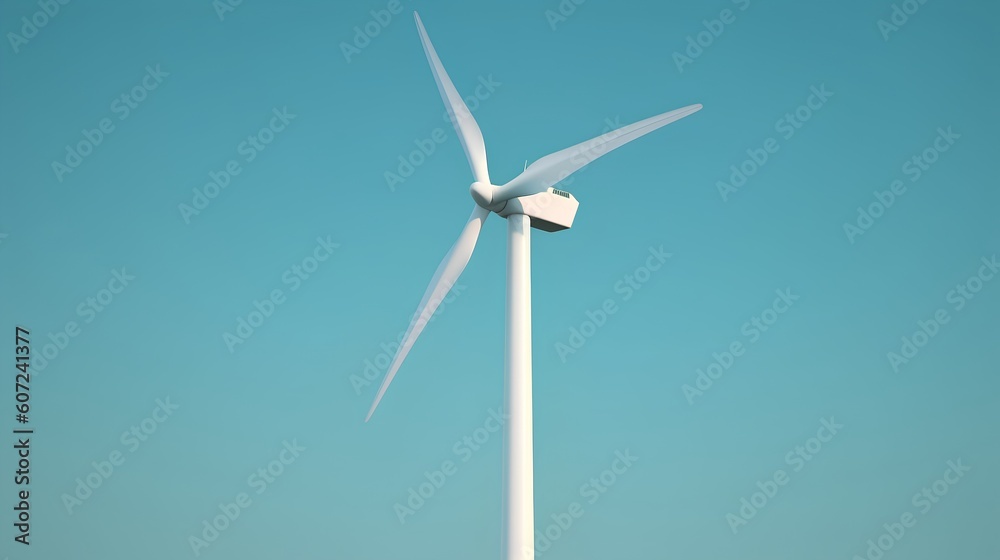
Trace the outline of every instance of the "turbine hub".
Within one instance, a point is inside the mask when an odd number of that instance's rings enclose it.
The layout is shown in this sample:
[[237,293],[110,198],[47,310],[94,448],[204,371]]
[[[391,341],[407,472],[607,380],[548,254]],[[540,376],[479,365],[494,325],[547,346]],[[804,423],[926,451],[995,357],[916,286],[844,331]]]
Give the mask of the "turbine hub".
[[493,186],[488,184],[477,181],[473,183],[470,188],[470,193],[477,204],[482,207],[488,209],[492,204]]

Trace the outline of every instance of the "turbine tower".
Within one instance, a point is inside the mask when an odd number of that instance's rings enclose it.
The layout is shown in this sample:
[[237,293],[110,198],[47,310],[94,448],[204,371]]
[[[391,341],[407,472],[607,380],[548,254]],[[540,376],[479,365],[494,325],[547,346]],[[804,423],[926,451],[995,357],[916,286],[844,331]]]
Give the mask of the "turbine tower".
[[579,204],[571,194],[552,187],[597,158],[633,140],[700,110],[702,105],[692,105],[640,121],[596,138],[546,156],[527,166],[521,174],[502,186],[493,185],[489,175],[484,141],[480,128],[446,72],[416,11],[416,26],[434,77],[470,165],[474,181],[469,189],[475,202],[472,213],[456,242],[439,265],[409,325],[365,420],[370,419],[415,341],[468,264],[485,220],[492,212],[507,219],[507,264],[504,408],[508,418],[504,424],[502,560],[534,560],[531,329],[530,256],[530,233],[532,228],[548,232],[571,228]]

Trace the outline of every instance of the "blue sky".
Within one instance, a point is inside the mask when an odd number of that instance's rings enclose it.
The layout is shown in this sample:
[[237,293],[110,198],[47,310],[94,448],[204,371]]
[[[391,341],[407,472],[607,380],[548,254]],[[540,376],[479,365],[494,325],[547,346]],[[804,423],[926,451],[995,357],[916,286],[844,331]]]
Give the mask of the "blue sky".
[[[697,102],[705,109],[602,158],[564,184],[582,203],[571,231],[532,235],[536,519],[539,559],[680,556],[693,559],[870,558],[884,545],[884,558],[995,557],[996,498],[1000,278],[989,265],[998,252],[996,175],[997,5],[970,1],[887,2],[562,2],[308,2],[38,3],[21,0],[0,6],[7,45],[0,49],[0,158],[6,203],[0,206],[0,255],[6,324],[31,330],[31,548],[15,543],[8,509],[2,555],[19,558],[465,558],[498,556],[501,440],[493,417],[502,400],[505,223],[492,215],[455,294],[423,334],[370,424],[362,423],[392,346],[471,209],[471,175],[420,46],[411,12],[417,9],[459,92],[474,97],[495,183],[512,179],[529,161],[634,121]],[[386,180],[421,145],[434,147],[402,182]],[[8,475],[0,485],[7,508],[19,490]],[[230,511],[216,537],[204,527]],[[1,394],[13,405],[13,382]]]

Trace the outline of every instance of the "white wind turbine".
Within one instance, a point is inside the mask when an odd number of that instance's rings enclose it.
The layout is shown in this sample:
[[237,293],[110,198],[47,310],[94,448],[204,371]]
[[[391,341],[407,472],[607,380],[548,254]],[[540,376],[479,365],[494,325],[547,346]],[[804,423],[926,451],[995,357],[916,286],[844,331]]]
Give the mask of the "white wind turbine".
[[574,196],[551,187],[597,158],[633,140],[700,110],[702,105],[692,105],[640,121],[594,139],[546,156],[534,162],[513,180],[501,186],[492,184],[488,173],[486,151],[481,130],[444,69],[416,11],[416,25],[433,74],[471,167],[474,178],[470,190],[476,206],[458,239],[438,267],[417,309],[366,417],[368,422],[415,341],[469,262],[485,219],[493,212],[508,220],[508,233],[505,366],[505,411],[504,438],[502,560],[532,560],[534,556],[531,341],[530,253],[530,227],[550,232],[571,228],[578,204]]

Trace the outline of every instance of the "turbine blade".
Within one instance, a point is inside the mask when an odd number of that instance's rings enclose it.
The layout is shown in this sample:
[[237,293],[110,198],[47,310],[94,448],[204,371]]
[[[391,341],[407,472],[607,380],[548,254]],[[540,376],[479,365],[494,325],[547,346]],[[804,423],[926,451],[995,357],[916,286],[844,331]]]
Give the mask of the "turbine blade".
[[696,104],[655,116],[621,128],[596,138],[546,156],[532,163],[520,175],[494,191],[493,198],[494,203],[517,197],[531,195],[544,191],[601,156],[623,145],[666,125],[692,114],[701,109],[702,105]]
[[482,226],[489,212],[477,205],[456,242],[447,254],[437,269],[413,317],[366,417],[365,422],[370,419],[402,363],[418,337],[441,303],[465,269],[476,245]]
[[429,38],[418,14],[414,11],[414,17],[426,56],[430,64],[438,88],[467,157],[475,180],[489,185],[490,183],[484,139],[480,129],[463,99],[456,89],[445,70]]

